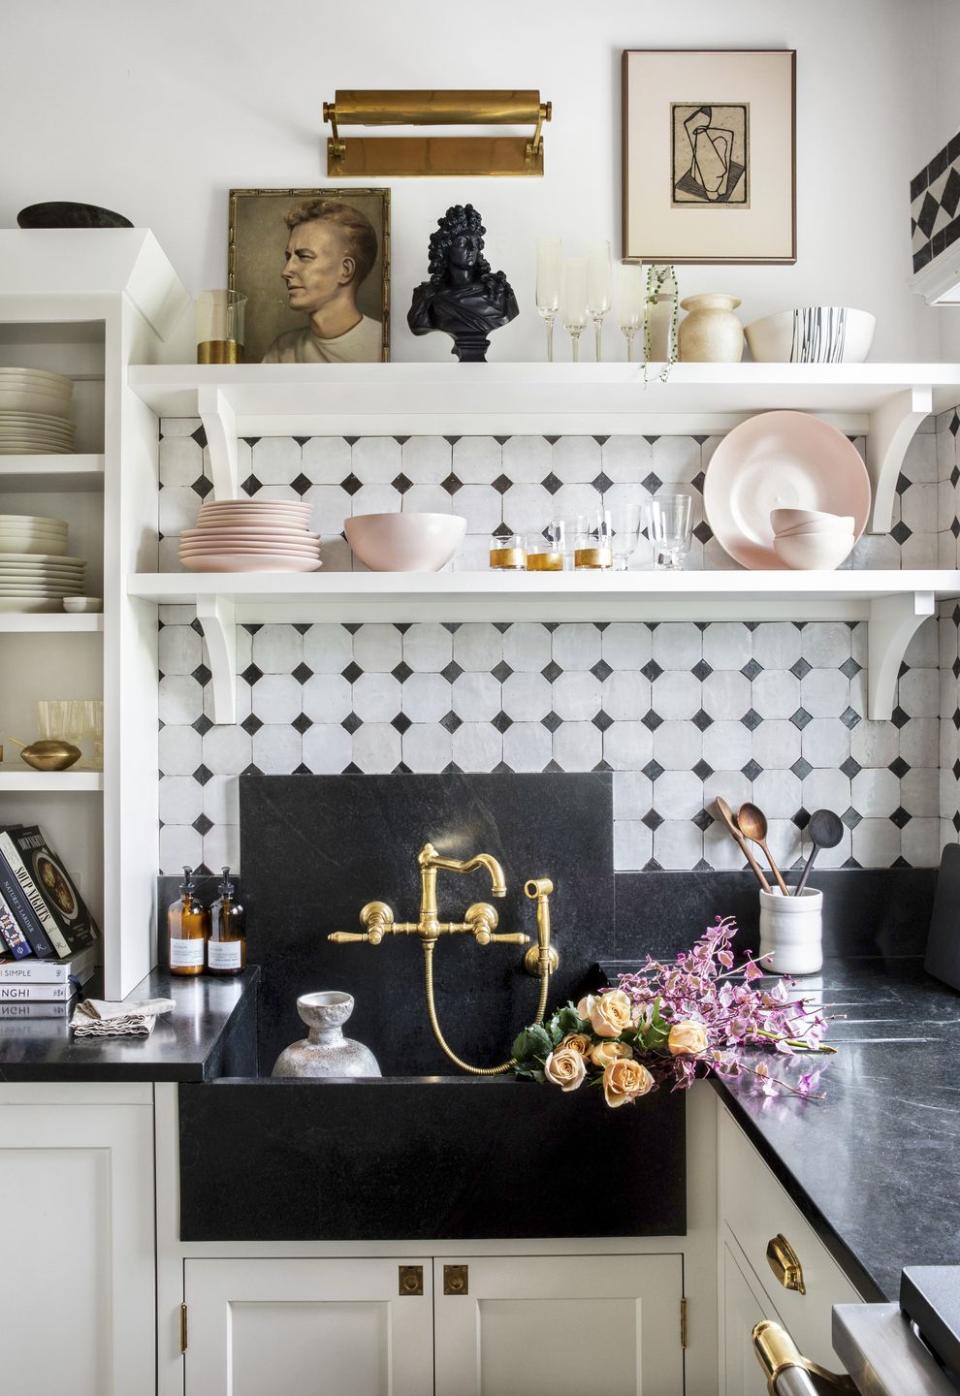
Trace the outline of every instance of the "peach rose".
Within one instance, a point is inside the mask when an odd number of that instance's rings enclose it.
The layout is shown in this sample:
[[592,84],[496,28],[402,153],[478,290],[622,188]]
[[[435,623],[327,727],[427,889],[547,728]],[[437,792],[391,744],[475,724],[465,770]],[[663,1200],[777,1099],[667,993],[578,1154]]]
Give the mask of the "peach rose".
[[574,1049],[561,1047],[549,1055],[545,1061],[544,1070],[546,1079],[553,1084],[560,1086],[564,1092],[575,1091],[582,1083],[587,1073],[583,1056]]
[[591,1048],[591,1040],[586,1033],[568,1033],[559,1044],[558,1050],[568,1049],[576,1052],[582,1057],[586,1058],[590,1056]]
[[618,989],[599,995],[587,995],[577,1004],[577,1012],[581,1018],[589,1020],[595,1034],[600,1037],[609,1038],[619,1037],[621,1033],[632,1026],[632,1006],[628,995],[623,991]]
[[605,1040],[594,1045],[590,1051],[590,1060],[592,1064],[603,1069],[613,1061],[623,1058],[633,1058],[633,1048],[629,1044],[618,1041]]
[[674,1056],[685,1055],[698,1055],[706,1050],[708,1043],[706,1030],[700,1022],[690,1020],[674,1023],[670,1028],[667,1044],[670,1054]]
[[604,1092],[607,1105],[614,1109],[631,1102],[653,1090],[654,1078],[645,1066],[634,1060],[626,1058],[620,1058],[611,1062],[604,1068],[603,1077]]

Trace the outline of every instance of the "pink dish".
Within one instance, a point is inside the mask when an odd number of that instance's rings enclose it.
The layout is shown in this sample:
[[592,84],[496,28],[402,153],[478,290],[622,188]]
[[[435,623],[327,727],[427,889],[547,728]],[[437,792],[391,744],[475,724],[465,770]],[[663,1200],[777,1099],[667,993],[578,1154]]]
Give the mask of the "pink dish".
[[750,569],[784,570],[785,564],[773,549],[774,535],[770,515],[775,509],[790,508],[854,516],[854,541],[862,535],[869,515],[871,492],[867,467],[850,441],[840,431],[813,416],[795,411],[773,411],[755,416],[730,431],[717,448],[707,468],[704,486],[704,505],[709,524],[721,545],[734,560]]
[[358,559],[372,571],[438,571],[452,558],[463,540],[466,530],[466,520],[460,516],[440,513],[410,513],[359,514],[344,521],[344,530],[348,543]]
[[236,573],[251,572],[279,572],[298,573],[315,571],[323,565],[319,559],[308,559],[279,554],[261,554],[211,553],[195,555],[188,559],[181,558],[187,571]]
[[229,533],[234,536],[269,537],[287,537],[293,540],[312,540],[319,536],[307,529],[275,525],[250,526],[242,524],[233,524],[227,523],[214,525],[205,523],[199,527],[184,529],[181,536],[208,537]]

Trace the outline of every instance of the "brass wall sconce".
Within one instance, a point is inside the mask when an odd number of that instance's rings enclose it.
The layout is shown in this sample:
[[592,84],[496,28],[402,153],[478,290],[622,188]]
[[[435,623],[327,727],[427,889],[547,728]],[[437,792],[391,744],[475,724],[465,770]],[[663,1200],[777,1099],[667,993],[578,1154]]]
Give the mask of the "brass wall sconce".
[[[328,142],[328,175],[352,177],[453,176],[543,176],[543,123],[552,119],[552,103],[541,102],[538,90],[509,91],[495,90],[337,90],[334,102],[323,104],[323,119],[333,127]],[[455,136],[345,137],[340,130],[341,125],[379,126],[394,125],[515,125],[533,123],[533,136]]]

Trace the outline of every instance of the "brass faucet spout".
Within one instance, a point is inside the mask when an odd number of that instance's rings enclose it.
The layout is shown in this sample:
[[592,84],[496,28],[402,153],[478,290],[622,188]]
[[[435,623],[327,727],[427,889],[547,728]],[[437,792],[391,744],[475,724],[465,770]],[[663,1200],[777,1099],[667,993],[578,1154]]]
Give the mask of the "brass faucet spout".
[[482,867],[486,870],[490,879],[492,895],[499,898],[506,895],[506,886],[505,877],[501,864],[493,856],[486,853],[479,853],[466,860],[458,860],[444,857],[438,853],[432,844],[428,843],[423,848],[418,856],[418,863],[421,870],[438,869],[464,874],[472,873]]

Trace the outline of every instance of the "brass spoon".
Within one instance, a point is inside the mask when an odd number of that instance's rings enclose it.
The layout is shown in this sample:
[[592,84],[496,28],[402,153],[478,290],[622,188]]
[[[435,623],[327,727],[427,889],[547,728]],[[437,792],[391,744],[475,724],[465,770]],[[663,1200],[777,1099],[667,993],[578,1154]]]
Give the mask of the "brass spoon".
[[715,800],[715,806],[729,832],[742,851],[763,890],[770,893],[772,889],[763,872],[756,860],[744,836],[738,826],[732,811],[727,803],[723,798],[718,796]]
[[760,808],[750,802],[742,804],[736,817],[737,824],[743,836],[757,843],[765,855],[783,896],[790,895],[778,866],[767,844],[768,823],[766,817]]

